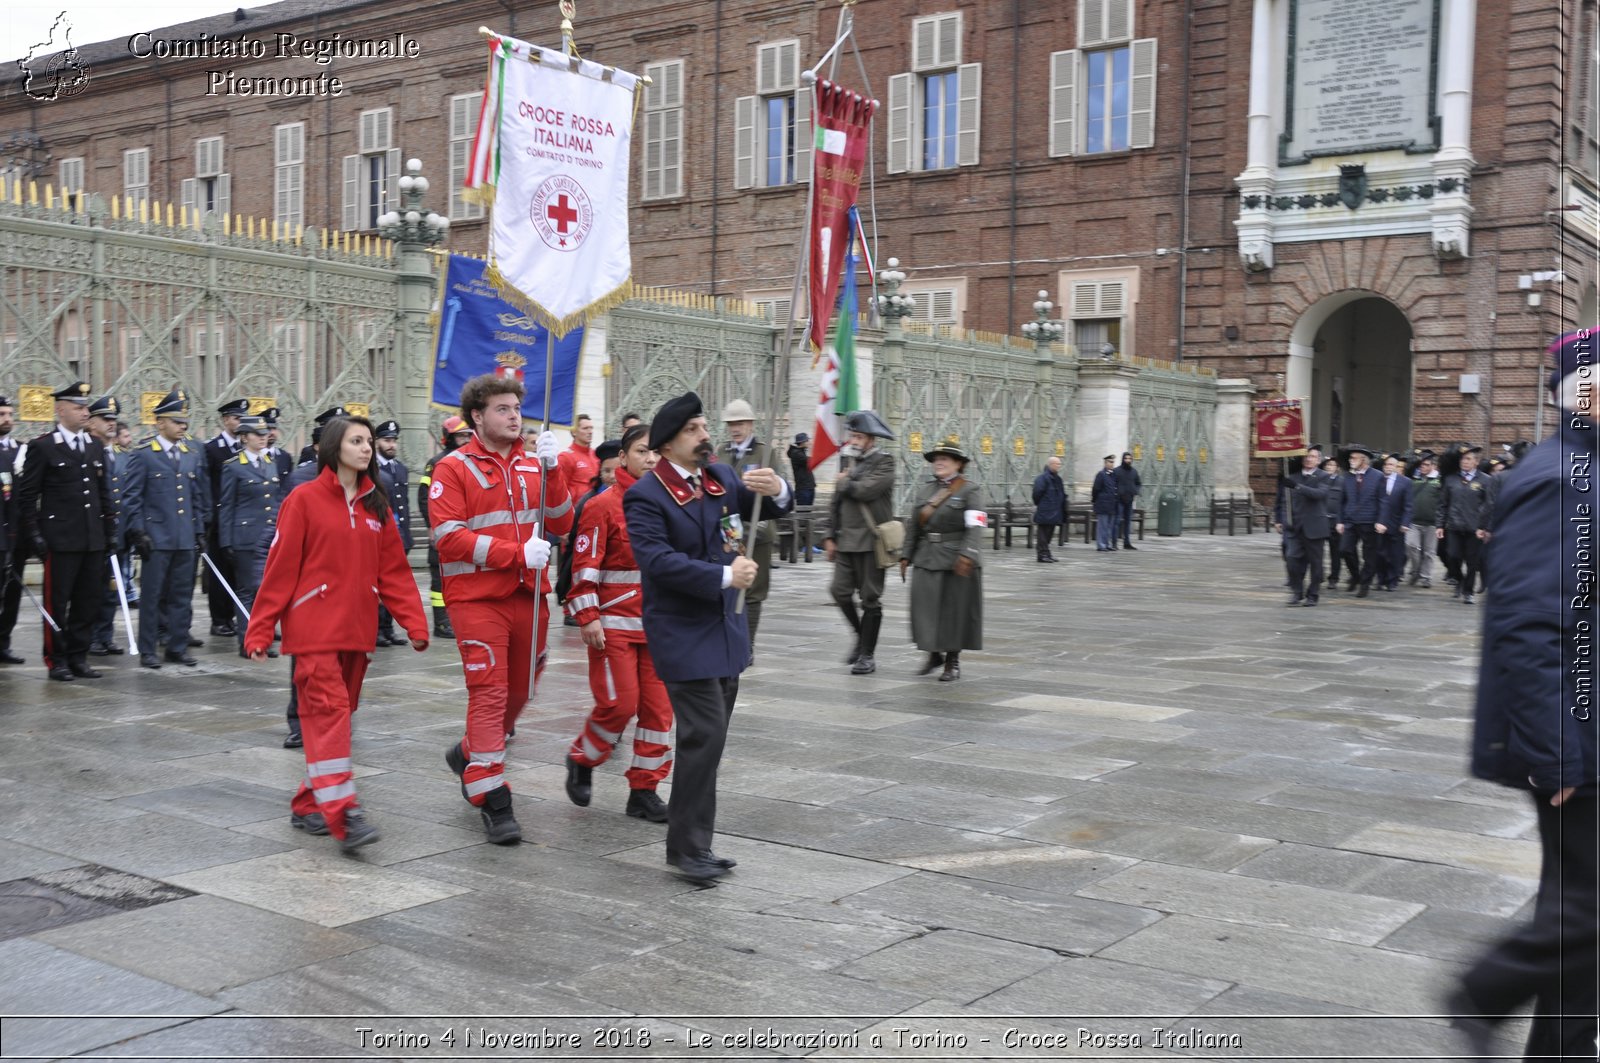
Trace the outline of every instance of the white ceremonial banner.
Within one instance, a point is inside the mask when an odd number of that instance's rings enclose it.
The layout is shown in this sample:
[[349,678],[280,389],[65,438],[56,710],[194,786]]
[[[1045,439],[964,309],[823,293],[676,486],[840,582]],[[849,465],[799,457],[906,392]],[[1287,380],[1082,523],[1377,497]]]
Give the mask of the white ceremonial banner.
[[559,337],[627,298],[632,290],[628,222],[629,145],[639,79],[634,75],[509,38],[490,38],[491,64],[466,186],[492,207],[487,276],[505,297]]

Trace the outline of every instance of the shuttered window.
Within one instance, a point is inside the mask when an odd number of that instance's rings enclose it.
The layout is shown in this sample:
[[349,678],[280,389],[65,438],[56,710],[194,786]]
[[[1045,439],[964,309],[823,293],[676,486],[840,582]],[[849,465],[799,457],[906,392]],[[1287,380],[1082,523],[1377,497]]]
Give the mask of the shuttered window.
[[274,219],[285,226],[298,226],[304,223],[304,151],[305,123],[297,122],[277,126],[274,131]]
[[221,218],[231,211],[231,175],[225,172],[224,137],[217,136],[197,139],[195,154],[195,177],[183,180],[180,187],[180,205],[188,209],[193,221],[209,213]]
[[739,97],[735,102],[734,175],[736,188],[773,187],[810,180],[810,93],[799,87],[799,41],[790,40],[763,44],[757,50],[757,95]]
[[393,108],[384,107],[361,112],[358,121],[358,154],[343,156],[341,173],[343,194],[341,217],[341,229],[358,230],[375,228],[380,215],[399,206],[398,182],[400,167],[400,151],[393,143]]
[[[1152,38],[1128,41],[1127,45],[1089,50],[1077,49],[1055,52],[1050,57],[1049,125],[1048,134],[1049,154],[1053,157],[1140,149],[1154,147],[1157,62],[1157,41]],[[1092,5],[1099,0],[1083,0]]]
[[1078,41],[1080,48],[1094,48],[1126,43],[1131,40],[1133,33],[1133,0],[1078,0]]
[[450,173],[448,215],[451,220],[475,220],[485,217],[485,209],[482,205],[465,201],[462,194],[470,163],[471,150],[482,105],[483,92],[454,95],[450,101]]
[[903,286],[901,291],[914,297],[915,305],[910,319],[937,324],[960,324],[960,303],[958,291],[954,288],[939,288],[909,289]]
[[130,207],[149,200],[149,186],[150,180],[149,169],[150,149],[146,148],[126,149],[123,154],[123,191],[125,200]]
[[681,59],[645,64],[645,74],[652,82],[646,86],[644,104],[643,177],[642,200],[647,201],[679,197],[683,194],[684,114],[684,63]]
[[936,170],[977,165],[979,159],[981,110],[981,63],[962,63],[962,14],[953,12],[919,18],[912,21],[912,72],[890,76],[888,95],[888,171],[893,173]]

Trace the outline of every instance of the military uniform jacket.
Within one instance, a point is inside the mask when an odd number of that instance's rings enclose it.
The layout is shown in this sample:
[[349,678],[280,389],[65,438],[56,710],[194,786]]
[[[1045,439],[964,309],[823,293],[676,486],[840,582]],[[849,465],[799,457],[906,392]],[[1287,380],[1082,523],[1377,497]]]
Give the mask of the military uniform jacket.
[[[735,450],[733,442],[724,442],[717,449],[716,460],[732,468],[737,476],[742,476],[746,466],[754,465],[759,468],[770,468],[782,478],[788,480],[787,463],[770,444],[755,440],[736,464],[734,456]],[[762,521],[757,524],[756,543],[765,546],[772,544],[776,537],[775,526],[769,521]]]
[[21,546],[20,512],[15,501],[16,486],[13,468],[19,446],[8,437],[0,438],[0,554],[17,549]]
[[411,525],[408,492],[409,471],[406,465],[398,459],[385,462],[380,459],[380,476],[386,490],[392,513],[396,522],[404,548],[408,553],[413,545],[413,535]]
[[1438,527],[1448,530],[1473,532],[1486,527],[1489,489],[1488,478],[1476,473],[1469,484],[1460,474],[1443,477],[1438,516]]
[[73,448],[59,429],[32,440],[15,456],[13,502],[20,514],[20,526],[27,543],[40,536],[51,551],[104,551],[115,536],[115,505],[105,464],[104,444],[90,438],[81,453]]
[[[853,464],[850,476],[837,484],[830,503],[832,537],[837,550],[845,552],[874,552],[876,539],[875,526],[893,518],[892,498],[895,479],[895,463],[892,455],[876,446]],[[863,503],[870,514],[872,525],[868,524],[863,511]]]
[[207,496],[211,504],[207,509],[206,521],[209,525],[220,517],[221,474],[223,466],[242,450],[242,444],[236,439],[230,444],[221,432],[204,444],[204,459],[209,491]]
[[294,457],[290,455],[281,447],[269,447],[267,452],[276,466],[282,481],[286,484],[294,469],[295,463]]
[[148,534],[155,550],[178,551],[195,549],[197,536],[204,532],[213,510],[204,456],[186,440],[174,444],[175,458],[164,452],[162,442],[158,439],[135,449],[129,457],[125,490],[127,531],[131,539]]
[[223,466],[221,477],[221,494],[217,531],[218,545],[228,549],[253,549],[276,528],[279,507],[288,489],[287,480],[281,474],[275,461],[264,452],[254,464],[246,452],[241,452]]
[[920,485],[913,502],[903,553],[918,568],[937,571],[953,569],[956,559],[963,555],[981,567],[983,548],[983,533],[987,523],[980,485],[963,478],[960,488],[944,500],[924,523],[921,519],[922,509],[945,488],[937,479],[931,477]]
[[119,553],[126,549],[126,523],[123,514],[124,503],[123,498],[129,452],[113,445],[107,448],[105,460],[115,516],[114,551]]

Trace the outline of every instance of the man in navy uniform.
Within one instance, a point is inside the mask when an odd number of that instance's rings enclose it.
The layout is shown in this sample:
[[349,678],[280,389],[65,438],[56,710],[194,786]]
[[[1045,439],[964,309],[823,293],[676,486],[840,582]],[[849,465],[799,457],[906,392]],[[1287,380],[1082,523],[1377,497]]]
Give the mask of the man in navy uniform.
[[46,605],[61,631],[44,624],[44,655],[50,678],[65,681],[100,677],[86,662],[91,633],[100,611],[105,552],[115,538],[115,511],[105,467],[105,447],[87,431],[91,398],[89,385],[80,380],[54,393],[57,428],[30,441],[16,457],[14,498],[20,510],[23,533],[34,554],[44,560],[44,586]]
[[[408,499],[409,469],[397,456],[400,427],[397,421],[387,419],[375,427],[375,444],[380,470],[391,508],[405,550],[408,554],[413,545],[413,532],[411,526]],[[395,635],[393,618],[380,602],[379,609],[379,629],[376,643],[379,647],[409,645],[409,639]]]
[[260,415],[268,431],[267,440],[266,455],[277,467],[283,484],[287,484],[295,466],[295,458],[279,445],[279,435],[278,422],[282,411],[276,406],[263,410]]
[[[166,661],[192,666],[199,662],[188,652],[197,552],[205,549],[206,517],[213,513],[205,460],[200,451],[183,440],[190,418],[184,390],[175,387],[155,408],[158,435],[148,443],[136,448],[129,457],[125,490],[127,533],[142,558],[141,593],[142,606],[138,634],[141,665],[148,668],[162,667],[156,649],[159,630],[166,630]],[[213,612],[213,631],[218,627],[217,618],[232,615]],[[233,602],[218,585],[231,610]],[[228,622],[229,635],[235,630]]]
[[10,651],[10,637],[16,621],[20,604],[23,573],[27,552],[21,536],[20,517],[14,499],[15,488],[13,466],[19,446],[12,435],[14,423],[14,404],[9,397],[0,394],[0,664],[23,664],[25,660]]
[[91,636],[90,654],[97,656],[121,655],[126,652],[117,642],[114,629],[115,618],[120,611],[120,601],[110,561],[114,555],[117,559],[131,607],[137,605],[138,597],[134,588],[125,584],[131,573],[131,554],[126,543],[124,522],[121,515],[123,479],[126,455],[115,443],[120,405],[113,395],[105,395],[91,403],[89,429],[105,448],[106,469],[116,516],[116,531],[114,541],[108,548],[103,584],[102,609]]
[[[222,468],[218,532],[220,544],[234,561],[230,576],[235,593],[246,610],[250,608],[264,568],[262,540],[269,543],[276,530],[276,519],[280,503],[287,492],[287,482],[268,453],[269,432],[263,416],[246,416],[240,420],[238,430],[244,449]],[[247,616],[241,612],[235,618],[241,657]],[[268,656],[277,656],[277,650],[268,649]]]
[[[240,418],[249,413],[249,399],[240,398],[222,404],[217,411],[221,419],[221,431],[204,445],[204,457],[207,479],[209,505],[206,510],[205,531],[213,545],[217,542],[218,501],[220,497],[221,469],[243,446],[237,435]],[[233,623],[234,607],[230,597],[218,581],[208,576],[205,580],[211,624],[211,634],[230,638],[236,634]],[[221,547],[211,557],[227,572],[232,565]]]
[[623,502],[629,536],[642,578],[644,630],[676,716],[678,738],[665,858],[681,877],[699,884],[711,884],[734,865],[711,850],[716,808],[716,777],[739,684],[750,656],[747,614],[737,608],[740,592],[753,586],[759,565],[746,555],[751,541],[743,520],[754,511],[756,521],[779,518],[794,507],[790,486],[770,468],[755,468],[738,477],[730,467],[712,462],[713,450],[700,397],[691,392],[667,402],[652,420],[648,443],[663,459],[628,491]]
[[1348,575],[1346,590],[1358,590],[1357,597],[1367,597],[1376,569],[1379,535],[1376,529],[1383,476],[1369,464],[1375,456],[1374,452],[1359,444],[1351,444],[1343,449],[1348,456],[1349,474],[1343,479],[1340,518],[1335,530],[1341,537],[1341,550]]

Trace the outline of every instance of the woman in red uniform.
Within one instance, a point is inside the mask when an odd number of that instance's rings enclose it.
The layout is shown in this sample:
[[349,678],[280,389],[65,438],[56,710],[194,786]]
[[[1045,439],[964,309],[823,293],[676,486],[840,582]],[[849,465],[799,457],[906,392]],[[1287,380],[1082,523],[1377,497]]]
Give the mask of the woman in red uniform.
[[592,769],[608,759],[630,720],[636,718],[632,761],[626,772],[630,793],[625,811],[630,816],[663,823],[668,811],[655,792],[671,768],[672,708],[664,685],[657,675],[643,633],[640,573],[631,551],[621,497],[658,460],[648,445],[648,427],[640,423],[628,429],[622,437],[622,463],[617,468],[615,486],[589,500],[574,531],[573,580],[567,601],[568,612],[578,621],[588,652],[590,685],[596,704],[568,753],[566,790],[573,803],[587,807],[592,795]]
[[352,778],[350,725],[376,634],[376,602],[381,601],[404,628],[417,652],[427,648],[427,629],[419,597],[386,496],[379,487],[372,424],[363,417],[333,419],[325,426],[317,449],[318,477],[285,498],[244,642],[251,660],[265,660],[277,625],[282,624],[284,653],[292,655],[308,774],[292,801],[292,826],[316,834],[332,833],[346,853],[378,839],[378,830],[366,820],[356,799]]

